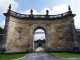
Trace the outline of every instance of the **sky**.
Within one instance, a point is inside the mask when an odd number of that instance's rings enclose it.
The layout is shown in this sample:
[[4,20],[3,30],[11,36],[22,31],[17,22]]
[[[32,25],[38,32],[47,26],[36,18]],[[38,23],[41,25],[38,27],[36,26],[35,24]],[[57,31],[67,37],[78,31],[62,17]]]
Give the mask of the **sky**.
[[[45,31],[41,29],[37,29],[34,34],[34,39],[32,40],[37,40],[41,39],[41,40],[45,39],[46,41],[45,35]],[[40,33],[35,33],[38,32]],[[42,33],[41,34],[41,32],[42,32]]]
[[12,6],[12,10],[20,13],[26,14],[30,14],[30,9],[33,9],[33,14],[44,14],[45,16],[46,12],[44,12],[48,9],[49,10],[49,14],[55,15],[56,14],[60,14],[65,12],[68,11],[68,5],[72,6],[71,7],[71,9],[74,15],[75,13],[76,15],[74,18],[75,23],[74,21],[75,27],[76,29],[80,29],[80,18],[79,20],[80,16],[80,0],[0,0],[0,27],[4,28],[5,22],[5,15],[4,17],[3,13],[6,13],[9,5],[11,4]]

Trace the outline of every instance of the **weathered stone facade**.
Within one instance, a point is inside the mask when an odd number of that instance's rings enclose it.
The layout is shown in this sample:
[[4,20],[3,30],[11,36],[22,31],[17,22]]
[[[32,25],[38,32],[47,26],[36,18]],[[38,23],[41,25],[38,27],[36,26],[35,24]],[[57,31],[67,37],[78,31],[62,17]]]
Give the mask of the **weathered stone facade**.
[[3,41],[6,43],[2,44],[4,45],[2,46],[6,48],[6,52],[22,52],[29,51],[33,51],[34,44],[33,40],[34,36],[33,38],[34,32],[35,30],[41,28],[39,29],[43,29],[45,31],[46,41],[45,46],[46,44],[46,51],[74,51],[74,49],[73,49],[75,46],[75,32],[74,21],[73,17],[76,15],[71,13],[73,12],[70,10],[70,6],[69,9],[69,11],[65,13],[57,15],[48,15],[48,11],[46,15],[33,15],[32,12],[33,13],[31,9],[31,14],[30,15],[26,15],[17,13],[11,10],[9,9],[11,8],[9,8],[7,13],[4,13],[5,17],[6,15],[5,24],[5,28],[4,37]]

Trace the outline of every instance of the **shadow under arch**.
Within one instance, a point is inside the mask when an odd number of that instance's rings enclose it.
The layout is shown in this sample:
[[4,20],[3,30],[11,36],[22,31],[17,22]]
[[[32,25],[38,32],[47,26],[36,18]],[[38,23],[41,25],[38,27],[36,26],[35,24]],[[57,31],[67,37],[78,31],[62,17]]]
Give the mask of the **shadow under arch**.
[[45,28],[41,27],[43,26],[39,26],[35,28],[33,32],[33,35],[37,29],[41,29],[44,30],[44,31],[46,35],[46,31]]

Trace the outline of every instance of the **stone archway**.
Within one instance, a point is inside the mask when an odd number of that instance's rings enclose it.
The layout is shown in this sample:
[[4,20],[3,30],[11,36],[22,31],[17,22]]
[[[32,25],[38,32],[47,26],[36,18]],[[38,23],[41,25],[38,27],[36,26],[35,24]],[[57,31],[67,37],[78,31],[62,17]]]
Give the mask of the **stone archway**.
[[34,43],[34,35],[36,30],[38,29],[42,29],[44,31],[45,37],[45,48],[46,46],[46,29],[45,28],[41,26],[38,26],[34,28],[33,33],[33,51],[35,46]]
[[46,35],[46,29],[45,28],[41,26],[37,26],[37,28],[36,26],[33,32],[34,34],[35,30],[39,29],[43,29],[45,32]]
[[[69,7],[69,11],[66,12],[61,14],[55,15],[50,15],[49,16],[48,11],[46,15],[34,15],[31,9],[31,14],[27,15],[28,14],[22,14],[15,12],[10,9],[9,9],[7,13],[4,13],[5,17],[6,15],[5,23],[6,21],[4,31],[5,31],[4,33],[4,37],[3,41],[5,41],[4,44],[5,49],[6,47],[6,52],[25,52],[27,49],[27,52],[30,48],[32,52],[33,50],[33,35],[35,30],[39,28],[43,29],[45,31],[46,39],[46,47],[47,49],[45,50],[50,51],[70,51],[68,50],[72,51],[73,47],[75,47],[75,42],[74,44],[75,38],[75,32],[74,21],[73,17],[75,16],[70,9],[70,5]],[[18,33],[16,34],[16,31]],[[18,35],[19,36],[15,36],[17,35]],[[17,38],[19,39],[16,39]]]

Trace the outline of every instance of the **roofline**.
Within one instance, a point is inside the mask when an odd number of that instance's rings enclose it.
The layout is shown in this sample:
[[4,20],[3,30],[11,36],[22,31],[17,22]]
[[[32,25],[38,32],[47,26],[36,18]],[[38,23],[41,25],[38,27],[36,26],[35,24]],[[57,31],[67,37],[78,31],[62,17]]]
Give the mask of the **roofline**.
[[50,20],[48,19],[54,20],[52,19],[56,19],[60,18],[58,19],[70,16],[74,16],[73,17],[77,14],[72,14],[72,11],[68,11],[64,13],[55,15],[46,15],[48,14],[44,15],[39,15],[29,14],[31,15],[27,14],[23,14],[15,12],[11,10],[10,10],[6,13],[2,13],[6,16],[11,16],[22,19],[28,18],[26,19],[45,19]]

